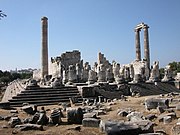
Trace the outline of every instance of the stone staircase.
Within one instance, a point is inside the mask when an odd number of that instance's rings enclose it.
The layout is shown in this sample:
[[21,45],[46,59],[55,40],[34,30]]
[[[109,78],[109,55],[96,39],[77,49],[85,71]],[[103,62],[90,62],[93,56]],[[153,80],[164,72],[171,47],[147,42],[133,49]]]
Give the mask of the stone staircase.
[[156,95],[163,94],[172,93],[170,92],[175,92],[180,93],[180,90],[179,90],[174,86],[171,84],[167,83],[157,82],[157,85],[156,85],[153,83],[145,83],[131,84],[130,87],[133,91],[139,92],[141,96]]
[[20,93],[8,100],[10,104],[10,106],[15,107],[22,106],[23,103],[26,103],[40,105],[52,105],[57,104],[61,102],[70,102],[69,98],[70,98],[74,97],[78,99],[79,102],[82,101],[82,97],[81,97],[77,88],[77,87],[66,86],[61,88],[56,89],[50,88],[41,88],[26,90],[21,91],[21,93]]

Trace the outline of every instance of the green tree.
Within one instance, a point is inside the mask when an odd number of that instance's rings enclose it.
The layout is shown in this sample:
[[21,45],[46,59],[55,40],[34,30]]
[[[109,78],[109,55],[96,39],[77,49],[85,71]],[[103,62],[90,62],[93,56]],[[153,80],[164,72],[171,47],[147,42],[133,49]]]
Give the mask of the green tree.
[[15,80],[19,78],[20,80],[21,76],[19,73],[12,73],[12,80]]
[[161,80],[164,76],[164,68],[160,68],[159,73],[160,71],[160,78]]
[[0,78],[0,82],[3,84],[8,85],[9,82],[11,82],[11,80],[8,76],[4,76]]
[[170,63],[169,64],[172,70],[174,75],[176,75],[178,71],[179,73],[180,71],[180,62],[176,62],[174,61]]

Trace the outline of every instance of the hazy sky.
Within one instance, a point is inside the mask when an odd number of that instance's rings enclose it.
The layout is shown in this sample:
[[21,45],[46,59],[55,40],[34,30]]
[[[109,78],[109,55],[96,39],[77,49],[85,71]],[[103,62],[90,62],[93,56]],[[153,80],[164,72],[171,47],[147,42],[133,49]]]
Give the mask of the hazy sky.
[[[49,48],[49,58],[57,56],[66,51],[77,49],[81,51],[82,59],[91,63],[97,61],[97,56],[98,52],[104,53],[107,59],[111,61],[114,60],[122,64],[126,64],[132,62],[135,58],[135,38],[134,27],[141,22],[143,22],[149,25],[149,39],[150,45],[151,63],[156,60],[160,60],[160,66],[162,67],[173,61],[180,61],[180,0],[0,0],[0,10],[7,14],[7,17],[0,20],[0,70],[8,70],[18,68],[18,69],[31,68],[40,68],[41,62],[41,17],[48,16],[49,38],[48,44]],[[141,33],[141,52],[143,58],[143,30]]]

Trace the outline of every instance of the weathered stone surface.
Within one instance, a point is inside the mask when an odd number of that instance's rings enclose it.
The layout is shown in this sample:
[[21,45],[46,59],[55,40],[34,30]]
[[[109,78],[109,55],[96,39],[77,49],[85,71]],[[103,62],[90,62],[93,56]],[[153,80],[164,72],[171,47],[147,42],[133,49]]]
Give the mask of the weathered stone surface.
[[173,121],[172,120],[171,116],[167,116],[163,118],[163,119],[164,124],[168,124]]
[[148,81],[149,82],[153,82],[158,81],[160,76],[159,69],[159,62],[158,61],[154,61],[153,64],[153,66],[151,70],[150,77]]
[[[81,62],[81,53],[77,50],[73,50],[73,51],[62,53],[61,56],[53,57],[55,58],[51,57],[50,68],[50,73],[52,76],[53,77],[58,77],[63,76],[63,78],[65,84],[68,79],[68,77],[69,76],[63,75],[62,76],[62,72],[67,73],[68,73],[68,69],[70,65],[76,66],[76,64],[80,64],[80,68],[82,67]],[[65,76],[67,77],[67,78],[64,78]]]
[[10,113],[18,113],[18,110],[10,110]]
[[47,125],[49,120],[49,119],[46,115],[45,113],[39,113],[39,118],[37,122],[38,125]]
[[107,121],[102,121],[101,119],[100,125],[100,129],[106,133],[108,135],[137,135],[139,134],[141,130],[138,126],[138,125],[127,122],[123,122]]
[[83,118],[97,118],[96,113],[85,113],[83,116]]
[[19,129],[21,131],[34,130],[41,130],[42,131],[43,130],[43,126],[42,125],[34,124],[24,124],[20,125],[16,125],[15,128]]
[[59,88],[63,86],[62,82],[62,78],[56,77],[58,78],[54,78],[54,79],[51,83],[52,88]]
[[81,108],[68,108],[67,111],[67,119],[68,123],[73,124],[81,124],[83,119],[83,112]]
[[177,117],[175,112],[171,112],[173,113],[162,114],[158,116],[158,120],[159,122],[163,122],[164,118],[168,116],[171,116],[172,119],[176,119]]
[[68,83],[70,84],[76,82],[77,82],[76,70],[74,65],[70,65],[69,67],[68,74]]
[[122,110],[118,112],[118,116],[125,117],[129,114],[126,110]]
[[148,114],[145,118],[149,120],[152,120],[157,118],[158,117],[154,114]]
[[82,125],[85,127],[99,127],[100,120],[99,119],[91,118],[84,118],[82,122]]
[[172,80],[173,73],[172,69],[170,65],[167,65],[164,69],[164,78],[160,81],[165,82],[167,82]]
[[97,73],[95,71],[91,70],[89,70],[88,80],[88,84],[92,84],[96,82],[97,80]]
[[51,111],[51,113],[50,117],[52,121],[53,124],[59,124],[61,121],[61,114],[59,109],[55,109]]
[[155,109],[159,106],[165,109],[169,107],[169,100],[168,99],[158,98],[149,98],[145,100],[145,107],[147,110],[154,109]]
[[46,115],[46,113],[42,112],[38,112],[36,113],[35,113],[31,119],[28,121],[32,124],[36,124],[43,125],[47,125],[49,121],[49,119]]
[[11,127],[12,128],[13,128],[17,125],[21,124],[21,121],[19,117],[11,117],[10,121],[8,123]]
[[39,85],[38,85],[36,80],[32,79],[30,81],[29,79],[28,85],[27,83],[26,89],[30,89],[39,88]]
[[115,80],[114,79],[112,68],[108,68],[106,71],[106,81],[110,83],[111,83]]
[[129,121],[134,122],[140,121],[143,120],[143,116],[142,113],[138,112],[132,112],[126,116]]
[[99,88],[98,87],[84,86],[78,86],[78,88],[77,86],[78,90],[83,98],[94,97],[95,95],[95,90]]
[[105,66],[102,64],[100,64],[99,67],[99,71],[97,77],[98,75],[98,82],[106,82],[106,77]]
[[28,114],[34,114],[33,107],[30,105],[25,105],[27,106],[23,106],[22,109],[22,110]]
[[159,113],[161,113],[165,112],[165,109],[162,107],[158,106],[157,109]]
[[139,126],[137,127],[140,127],[141,131],[141,133],[153,133],[154,132],[153,127],[153,123],[151,121],[147,120],[142,120],[134,122],[133,123]]

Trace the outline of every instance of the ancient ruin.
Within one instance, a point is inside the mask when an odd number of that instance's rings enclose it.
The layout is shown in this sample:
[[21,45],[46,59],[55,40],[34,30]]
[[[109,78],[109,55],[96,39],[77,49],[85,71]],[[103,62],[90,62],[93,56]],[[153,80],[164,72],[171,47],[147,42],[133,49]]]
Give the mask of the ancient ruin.
[[[158,123],[168,124],[175,120],[177,123],[172,129],[173,134],[179,134],[179,124],[176,113],[180,110],[180,105],[178,104],[180,97],[179,91],[180,87],[180,74],[173,78],[170,65],[166,66],[164,78],[160,81],[159,65],[159,61],[154,61],[152,66],[150,66],[150,55],[148,30],[149,26],[142,22],[135,27],[135,39],[136,59],[128,64],[121,64],[115,61],[110,62],[103,53],[98,52],[97,60],[93,66],[81,59],[81,53],[79,50],[75,50],[62,53],[60,56],[52,57],[50,61],[48,61],[48,17],[42,17],[42,55],[41,59],[42,65],[40,70],[34,71],[33,78],[26,80],[14,80],[7,88],[1,103],[0,106],[2,108],[20,107],[20,113],[24,112],[27,114],[27,118],[23,119],[13,115],[8,117],[0,116],[1,120],[9,119],[9,124],[11,128],[19,129],[17,131],[30,130],[43,130],[44,125],[54,125],[59,126],[67,124],[82,124],[82,126],[70,127],[65,131],[73,130],[81,132],[81,128],[91,127],[101,129],[95,133],[103,132],[108,135],[116,134],[129,135],[134,135],[150,133],[158,134],[160,131],[154,129],[154,125]],[[144,32],[144,59],[141,58],[140,32],[143,28]],[[54,105],[52,109],[45,109],[43,105]],[[150,95],[155,95],[157,96],[145,99],[143,96],[148,96]],[[117,113],[113,120],[109,120],[109,117]],[[18,113],[18,110],[11,110],[11,113]],[[116,111],[112,108],[111,106],[116,106]],[[108,115],[105,121],[103,115]],[[137,104],[142,107],[137,109]],[[154,108],[153,114],[150,112]],[[125,108],[117,109],[122,106]],[[55,104],[58,108],[54,108]],[[142,114],[146,111],[146,115]],[[64,117],[66,117],[66,123],[64,118]]]

